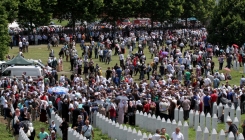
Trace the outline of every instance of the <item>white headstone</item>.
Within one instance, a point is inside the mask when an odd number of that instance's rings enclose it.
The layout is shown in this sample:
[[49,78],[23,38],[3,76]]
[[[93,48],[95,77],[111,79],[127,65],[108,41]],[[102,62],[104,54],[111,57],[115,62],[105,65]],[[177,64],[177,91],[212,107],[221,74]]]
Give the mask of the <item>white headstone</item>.
[[194,125],[194,114],[193,110],[190,110],[189,115],[189,127],[193,127]]
[[119,127],[119,133],[118,131],[119,134],[117,138],[119,140],[123,140],[123,137],[124,133],[122,133],[124,128],[123,129],[123,125],[121,123]]
[[195,113],[195,118],[194,129],[198,129],[197,128],[199,125],[199,112],[197,110]]
[[239,134],[237,139],[240,140],[244,140],[244,137],[242,133]]
[[142,139],[144,140],[148,140],[148,137],[146,133],[143,133],[143,135]]
[[211,135],[211,140],[217,140],[217,131],[214,129],[213,128]]
[[179,111],[177,107],[176,107],[174,111],[174,118],[177,122],[179,119]]
[[138,126],[139,126],[139,116],[140,114],[138,110],[137,109],[135,116],[135,125]]
[[118,139],[120,135],[119,136],[120,129],[121,131],[119,123],[117,122],[115,126],[114,133],[113,132],[114,139]]
[[83,138],[83,135],[80,135],[79,140],[83,140],[84,136]]
[[181,121],[178,121],[177,127],[178,126],[179,127],[181,132],[183,131],[182,126],[183,126]]
[[197,126],[196,133],[196,140],[200,139],[201,137],[202,139],[202,131],[200,126]]
[[127,139],[127,135],[128,131],[126,124],[123,129],[123,135],[122,139],[125,140]]
[[[171,123],[169,119],[169,123],[168,125],[164,118],[162,118],[160,125],[161,126],[156,128],[169,128],[170,127],[170,123]],[[168,131],[167,130],[167,132],[168,132]]]
[[154,133],[158,122],[154,113],[151,118],[151,124],[153,125],[150,125],[150,132]]
[[[157,123],[156,128],[163,128],[165,127],[161,127],[162,121],[160,117],[161,116],[158,116],[156,122]],[[164,121],[164,123],[165,123],[165,122]]]
[[166,128],[165,126],[167,133],[168,134],[172,134],[172,130],[170,129],[172,129],[171,125],[172,127],[170,119],[168,119],[166,124]]
[[183,119],[184,114],[182,106],[179,111],[179,119],[182,123],[184,119],[184,117]]
[[233,121],[233,123],[237,126],[239,126],[239,122],[236,116]]
[[[177,124],[175,120],[173,120],[172,123],[171,128],[171,132],[175,132],[176,127],[177,129]],[[170,132],[169,134],[171,134]]]
[[208,131],[207,127],[204,128],[203,136],[203,140],[208,140],[209,138],[209,129]]
[[209,113],[207,113],[206,120],[206,126],[209,130],[213,130],[211,128],[211,117]]
[[102,129],[105,129],[105,133],[103,134],[108,134],[108,129],[109,125],[107,124],[109,124],[109,120],[107,116],[105,119],[104,128]]
[[133,139],[137,138],[137,132],[135,128],[134,128],[132,133],[132,137]]
[[200,115],[200,126],[202,129],[203,131],[205,127],[205,115],[203,111],[202,111]]
[[137,135],[139,140],[140,139],[143,137],[143,136],[141,131],[139,129]]
[[233,133],[231,131],[228,135],[228,140],[234,140],[235,138]]
[[212,116],[215,114],[217,114],[217,103],[215,101],[213,104],[212,112]]
[[[229,126],[226,122],[225,124],[226,128],[225,130],[228,130]],[[225,121],[230,120],[230,117],[228,115],[227,118],[223,121],[227,122]]]
[[217,125],[218,119],[216,114],[214,114],[212,118],[212,127],[213,129],[217,129]]
[[146,129],[149,122],[148,120],[147,113],[145,111],[143,118],[142,116],[143,120],[142,118],[143,123],[141,128]]
[[183,127],[183,131],[184,139],[187,140],[188,140],[188,132],[189,128],[187,127],[189,127],[187,122],[185,120]]
[[226,119],[229,113],[229,107],[226,103],[224,111],[224,118]]
[[132,140],[133,139],[132,136],[132,131],[131,127],[128,127],[127,140]]
[[235,108],[233,104],[232,105],[230,109],[230,117],[233,121],[235,113]]
[[112,128],[113,130],[112,126],[113,127],[111,119],[109,119],[108,126],[108,136],[109,136],[113,135],[111,134],[112,132]]
[[150,112],[147,116],[146,126],[143,128],[149,131],[151,131],[151,124],[152,126],[151,119],[151,115]]
[[225,133],[223,129],[222,128],[219,134],[219,140],[225,140],[226,138],[226,137]]
[[240,123],[241,121],[241,110],[239,105],[236,110],[236,116],[238,119]]
[[105,116],[102,116],[101,125],[102,125],[101,128],[102,133],[105,134],[106,132],[107,127],[106,129],[107,126],[105,126],[105,118],[106,120]]
[[218,117],[221,117],[223,113],[223,106],[221,102],[218,107]]
[[144,125],[143,118],[144,116],[142,111],[140,111],[139,118],[139,127],[142,128],[143,128],[143,123]]

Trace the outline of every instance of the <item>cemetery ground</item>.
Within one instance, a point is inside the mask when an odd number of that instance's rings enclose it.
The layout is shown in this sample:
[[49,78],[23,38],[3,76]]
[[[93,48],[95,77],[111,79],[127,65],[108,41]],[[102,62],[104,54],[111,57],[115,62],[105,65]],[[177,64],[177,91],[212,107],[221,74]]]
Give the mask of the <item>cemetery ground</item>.
[[[32,45],[34,46],[29,46],[29,51],[28,53],[24,53],[24,57],[27,59],[35,59],[37,60],[40,59],[44,65],[47,63],[48,57],[50,51],[48,51],[47,45]],[[113,67],[117,62],[119,65],[119,58],[120,57],[112,55],[112,60],[109,65],[104,63],[105,62],[99,62],[99,59],[93,59],[94,63],[99,65],[102,69],[103,73],[101,74],[105,75],[105,71],[106,71],[108,67]],[[232,80],[228,81],[232,85],[239,85],[241,76],[243,75],[243,68],[241,67],[239,71],[232,70],[230,73],[232,76]],[[0,132],[2,132],[0,135],[1,138],[5,138],[2,140],[9,140],[13,139],[12,135],[5,131],[5,124],[2,120],[0,123]],[[63,74],[68,76],[69,78],[71,74],[70,69],[70,62],[66,62],[64,57],[63,62],[63,71],[58,73],[60,74],[59,75]],[[108,136],[107,135],[103,135],[99,129],[95,128],[94,131],[95,131],[95,135],[94,139],[97,140],[109,140]],[[37,135],[40,131],[40,127],[45,127],[47,131],[48,125],[37,121],[33,123],[36,130]],[[9,49],[9,55],[12,57],[17,55],[19,51],[18,47],[13,47],[13,49]],[[189,132],[189,140],[195,140],[195,138],[196,134],[194,129],[190,127]],[[148,49],[144,51],[147,59],[145,64],[153,62],[152,61]],[[62,46],[63,45],[59,45],[59,47],[54,47],[50,48],[53,49],[56,57],[57,59],[59,58],[58,54]],[[225,130],[225,124],[223,123],[218,123],[217,128],[217,133],[219,133],[221,129]],[[143,134],[144,132],[148,134],[150,133],[147,131],[137,126],[131,126],[131,128],[135,128],[137,130],[141,130]],[[242,131],[241,125],[243,120],[245,120],[245,115],[242,115],[240,124],[239,128],[239,132],[243,132]],[[80,47],[77,43],[76,48],[80,57],[82,53],[82,51]],[[214,57],[215,66],[214,70],[218,70],[218,61],[216,57]],[[139,74],[136,76],[134,76],[135,81],[139,83]],[[125,57],[126,59],[128,52],[128,50],[126,50]],[[137,51],[137,47],[133,52],[135,53]],[[221,72],[225,73],[226,72],[222,70],[219,72]],[[92,58],[94,58],[94,54],[93,52]],[[189,47],[184,48],[189,50]],[[226,63],[224,63],[224,66],[226,66]],[[220,82],[224,84],[224,81]],[[128,124],[125,125],[129,126]]]

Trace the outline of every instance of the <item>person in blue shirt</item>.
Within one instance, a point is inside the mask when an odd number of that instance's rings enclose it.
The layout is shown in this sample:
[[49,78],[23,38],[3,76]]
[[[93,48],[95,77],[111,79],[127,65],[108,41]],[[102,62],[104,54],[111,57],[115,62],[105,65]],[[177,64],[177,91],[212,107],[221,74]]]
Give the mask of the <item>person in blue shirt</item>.
[[116,70],[116,75],[117,73],[118,77],[121,77],[122,71],[120,67],[119,66]]
[[120,79],[118,75],[116,75],[116,76],[113,80],[113,81],[117,87],[119,86],[120,82],[119,83]]
[[210,97],[208,93],[204,93],[206,94],[203,99],[204,107],[204,111],[205,115],[208,113],[212,113],[210,112],[211,110],[211,105],[210,107],[211,102]]
[[106,56],[106,55],[108,51],[109,50],[105,49],[103,51],[103,55],[102,62],[105,62]]

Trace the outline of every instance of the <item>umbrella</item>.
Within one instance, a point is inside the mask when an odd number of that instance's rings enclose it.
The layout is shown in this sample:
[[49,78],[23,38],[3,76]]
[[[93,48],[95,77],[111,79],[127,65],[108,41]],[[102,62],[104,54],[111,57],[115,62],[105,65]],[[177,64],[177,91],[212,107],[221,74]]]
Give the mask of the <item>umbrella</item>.
[[225,71],[229,72],[232,71],[228,68],[224,68]]
[[240,47],[236,44],[231,45],[236,48],[238,48]]
[[191,17],[186,20],[190,21],[194,21],[198,20],[194,17]]
[[64,87],[52,87],[54,88],[50,88],[48,89],[48,93],[52,94],[50,93],[62,94],[66,94],[68,91],[68,89]]
[[171,40],[167,40],[166,43],[168,45],[172,43],[172,41]]
[[161,53],[163,54],[161,55],[163,55],[167,56],[168,54],[169,53],[165,51]]
[[117,96],[116,99],[119,100],[129,100],[127,96]]

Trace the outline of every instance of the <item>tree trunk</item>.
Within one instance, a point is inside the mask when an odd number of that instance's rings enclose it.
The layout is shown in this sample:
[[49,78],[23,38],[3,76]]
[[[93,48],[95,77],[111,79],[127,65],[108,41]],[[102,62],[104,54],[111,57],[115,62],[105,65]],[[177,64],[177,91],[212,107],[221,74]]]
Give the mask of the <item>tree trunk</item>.
[[72,31],[74,35],[75,33],[75,20],[76,19],[72,18]]

